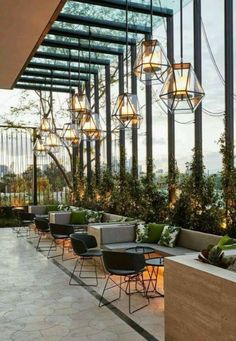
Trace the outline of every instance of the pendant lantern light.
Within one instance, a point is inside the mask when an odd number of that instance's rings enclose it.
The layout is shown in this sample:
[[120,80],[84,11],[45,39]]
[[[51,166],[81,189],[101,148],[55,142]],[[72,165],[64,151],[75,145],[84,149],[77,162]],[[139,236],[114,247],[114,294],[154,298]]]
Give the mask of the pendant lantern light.
[[59,152],[60,146],[61,146],[61,142],[60,139],[56,133],[57,132],[51,132],[47,135],[49,136],[46,136],[44,145],[48,150],[49,151],[55,153]]
[[79,132],[75,124],[71,123],[65,123],[63,127],[62,136],[62,137],[67,144],[72,145],[78,144],[79,140]]
[[[79,79],[79,83],[78,92],[72,95],[71,100],[71,110],[74,114],[75,119],[77,119],[82,116],[81,115],[90,113],[91,111],[91,109],[90,104],[85,92],[82,88],[80,82],[80,66],[81,68],[80,61],[80,39],[78,39],[78,61],[79,73],[78,77]],[[71,56],[71,51],[70,53],[70,58]]]
[[168,69],[170,68],[170,64],[160,43],[157,39],[153,39],[153,0],[151,0],[150,4],[151,16],[151,34],[150,39],[145,39],[140,42],[136,60],[133,67],[134,72],[141,82],[149,84],[154,83],[164,83],[167,73]]
[[118,96],[112,116],[114,118],[119,121],[121,129],[134,125],[139,129],[142,118],[140,114],[140,109],[137,96],[136,94],[129,93],[129,74],[128,70],[129,70],[128,47],[128,0],[126,0],[126,91]]
[[33,151],[35,155],[39,157],[40,156],[46,156],[48,151],[47,147],[44,144],[43,140],[39,137],[38,137],[35,142],[34,146],[33,147]]
[[160,97],[169,110],[174,111],[189,111],[194,112],[198,106],[201,102],[205,94],[203,89],[196,75],[191,63],[183,62],[183,4],[182,0],[180,2],[180,44],[181,58],[180,63],[173,64],[168,73],[168,75],[160,94]]
[[50,132],[52,129],[52,125],[51,118],[49,117],[43,117],[40,122],[40,128],[39,128],[41,133],[45,134],[46,132],[46,134]]
[[90,140],[97,140],[101,138],[102,134],[102,130],[100,124],[99,115],[95,113],[91,113],[87,115],[83,115],[83,116],[80,122],[80,125],[82,133]]

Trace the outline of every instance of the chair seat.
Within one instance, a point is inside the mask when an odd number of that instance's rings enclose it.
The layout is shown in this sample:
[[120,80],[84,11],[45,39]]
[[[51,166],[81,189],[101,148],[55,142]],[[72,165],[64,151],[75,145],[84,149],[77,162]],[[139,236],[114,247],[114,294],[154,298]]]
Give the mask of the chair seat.
[[69,239],[69,236],[68,235],[54,234],[53,233],[53,237],[56,239]]
[[95,249],[93,250],[88,250],[86,253],[80,254],[80,256],[85,257],[101,257],[102,255],[102,254],[101,250],[97,250]]

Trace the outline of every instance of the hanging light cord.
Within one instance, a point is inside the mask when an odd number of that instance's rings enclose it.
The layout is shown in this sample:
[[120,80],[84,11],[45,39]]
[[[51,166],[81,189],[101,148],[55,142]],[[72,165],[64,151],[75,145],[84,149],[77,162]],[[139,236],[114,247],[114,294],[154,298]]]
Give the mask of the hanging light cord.
[[80,90],[80,85],[81,81],[80,80],[81,72],[80,57],[80,40],[78,37],[78,66],[79,70],[78,79],[79,77],[78,82],[78,87]]
[[183,62],[183,0],[180,0],[180,55],[181,65]]
[[150,19],[151,31],[151,39],[153,35],[153,0],[151,0],[150,3],[150,11],[151,15]]
[[129,80],[128,63],[128,0],[126,0],[126,91],[128,94],[129,87],[129,83],[128,85]]
[[70,96],[72,94],[71,81],[71,50],[69,50],[69,88]]

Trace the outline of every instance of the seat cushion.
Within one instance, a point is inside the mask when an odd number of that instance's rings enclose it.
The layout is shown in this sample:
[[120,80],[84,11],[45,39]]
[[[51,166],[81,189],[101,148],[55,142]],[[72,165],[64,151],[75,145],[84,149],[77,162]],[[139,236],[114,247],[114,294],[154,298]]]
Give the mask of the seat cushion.
[[86,210],[83,210],[79,211],[72,211],[71,213],[70,220],[70,224],[80,225],[84,225],[87,224],[87,214]]

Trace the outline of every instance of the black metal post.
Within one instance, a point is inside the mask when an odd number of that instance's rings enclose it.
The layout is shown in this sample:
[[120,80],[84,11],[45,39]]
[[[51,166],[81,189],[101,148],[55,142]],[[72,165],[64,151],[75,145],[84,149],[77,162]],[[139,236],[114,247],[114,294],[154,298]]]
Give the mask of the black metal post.
[[[77,170],[77,161],[79,150],[78,144],[74,145],[72,145],[72,176],[73,192],[75,192],[77,187],[77,180],[76,176]],[[76,93],[74,92],[76,91],[72,90],[71,95],[72,96]],[[73,116],[72,119],[72,123],[75,124],[75,120]]]
[[225,28],[225,79],[225,125],[226,147],[230,155],[231,167],[235,166],[234,165],[234,105],[234,75],[233,68],[234,64],[233,51],[233,0],[225,0],[225,24],[224,22]]
[[[169,203],[175,203],[175,116],[174,112],[168,110],[168,163],[169,195]],[[173,17],[168,17],[167,20],[167,56],[171,64],[174,62],[174,36],[173,21]]]
[[[122,175],[125,171],[125,130],[124,128],[122,129],[120,129],[120,174],[122,177]],[[119,63],[118,67],[119,71],[119,94],[123,94],[124,92],[124,58],[122,54],[121,56],[120,54],[118,63]]]
[[[197,77],[200,83],[202,83],[202,57],[201,34],[201,0],[194,0],[193,6],[194,28],[194,69]],[[199,168],[198,172],[200,176],[202,172],[202,114],[202,103],[197,108],[195,112],[195,156],[197,164]]]
[[110,67],[111,66],[107,65],[105,67],[105,76],[106,96],[106,131],[107,136],[106,139],[107,159],[107,168],[110,172],[112,168],[112,147],[111,128],[111,91],[110,86],[111,88],[110,81],[110,76],[111,78],[110,71]]
[[[38,200],[37,199],[37,157],[33,151],[33,189],[32,193],[33,201],[33,205],[37,205]],[[34,127],[33,132],[33,145],[35,144],[37,136],[37,131]]]
[[[100,160],[100,141],[99,139],[95,141],[95,169],[96,179],[97,185],[100,181],[100,167],[101,169]],[[99,82],[98,75],[94,75],[94,107],[95,111],[99,116]]]
[[[153,150],[152,141],[153,143],[152,134],[152,85],[148,83],[147,82],[145,86],[146,94],[146,156],[147,176],[151,176],[153,172]],[[146,33],[145,38],[146,40],[150,39],[150,35]]]
[[[132,173],[134,178],[137,178],[138,176],[138,140],[137,125],[133,125],[132,128]],[[137,78],[133,72],[132,72],[131,76],[131,80],[132,94],[137,94]],[[136,59],[136,45],[132,45],[131,48],[131,62],[132,68],[134,64]]]
[[[92,178],[91,158],[91,143],[89,139],[87,139],[86,144],[87,163],[87,178],[88,186],[90,186]],[[87,83],[86,81],[86,94],[89,101],[91,104],[91,94],[90,90],[91,88],[91,84],[90,79]]]

